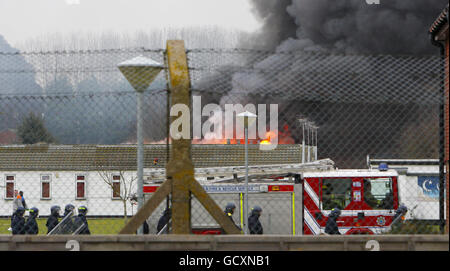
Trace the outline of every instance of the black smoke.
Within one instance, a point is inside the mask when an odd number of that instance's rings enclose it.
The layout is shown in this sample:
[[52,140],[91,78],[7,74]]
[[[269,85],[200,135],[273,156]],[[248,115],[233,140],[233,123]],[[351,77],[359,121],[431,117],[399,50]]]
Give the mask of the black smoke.
[[[368,153],[373,157],[390,158],[437,158],[438,143],[439,67],[438,49],[429,42],[428,29],[447,4],[446,0],[381,0],[380,5],[368,5],[365,0],[294,0],[288,1],[252,0],[255,15],[263,22],[263,27],[254,37],[243,42],[243,47],[261,50],[261,53],[235,54],[246,57],[247,63],[242,66],[224,66],[216,71],[216,75],[193,84],[194,90],[216,92],[215,100],[222,105],[226,103],[242,104],[275,103],[279,105],[279,128],[289,124],[296,143],[301,143],[301,128],[297,121],[298,117],[306,117],[320,127],[318,132],[319,158],[332,158],[340,168],[365,168],[365,158]],[[222,80],[207,80],[212,78],[219,78]]]
[[255,15],[264,22],[262,30],[259,34],[266,42],[261,43],[259,38],[254,39],[260,44],[270,44],[278,43],[278,50],[306,50],[335,51],[349,53],[391,54],[436,54],[436,49],[430,44],[427,32],[433,22],[448,3],[447,0],[380,0],[380,4],[367,4],[365,0],[294,0],[288,1],[252,0]]

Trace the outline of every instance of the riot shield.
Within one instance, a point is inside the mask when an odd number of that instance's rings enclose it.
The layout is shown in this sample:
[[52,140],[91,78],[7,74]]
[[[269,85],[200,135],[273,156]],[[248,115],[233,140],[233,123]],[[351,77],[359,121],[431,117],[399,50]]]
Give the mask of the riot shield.
[[72,235],[76,235],[80,233],[86,225],[84,224],[86,223],[75,223],[74,225],[75,229],[73,233],[72,234]]
[[73,234],[73,233],[76,229],[74,225],[73,214],[74,212],[72,211],[64,217],[47,235],[64,234]]

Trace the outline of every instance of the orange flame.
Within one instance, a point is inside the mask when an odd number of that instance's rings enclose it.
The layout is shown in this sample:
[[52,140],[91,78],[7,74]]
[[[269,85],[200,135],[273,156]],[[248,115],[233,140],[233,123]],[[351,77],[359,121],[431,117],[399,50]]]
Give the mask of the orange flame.
[[[260,138],[260,140],[256,139],[249,139],[248,144],[265,144],[275,144],[273,143],[282,144],[295,144],[295,141],[291,135],[288,125],[284,125],[282,130],[271,130],[266,132],[264,139]],[[237,138],[229,139],[208,139],[202,138],[204,139],[192,139],[192,144],[238,144],[238,140],[240,144],[246,144],[244,139],[235,139]],[[144,144],[166,144],[166,138],[158,141],[154,141],[146,139],[144,140]],[[136,139],[132,139],[122,144],[136,144]],[[172,143],[172,138],[169,139],[169,144]]]

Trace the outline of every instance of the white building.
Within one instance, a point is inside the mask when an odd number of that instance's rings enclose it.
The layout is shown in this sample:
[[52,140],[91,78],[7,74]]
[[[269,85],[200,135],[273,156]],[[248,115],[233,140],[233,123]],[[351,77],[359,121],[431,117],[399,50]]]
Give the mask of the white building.
[[368,168],[377,168],[382,163],[387,164],[389,168],[397,171],[399,175],[398,181],[399,183],[399,193],[400,203],[405,204],[408,208],[407,219],[414,219],[427,220],[430,222],[438,222],[439,218],[439,159],[372,159],[367,157]]
[[[57,145],[38,144],[34,145],[14,145],[0,146],[0,192],[2,196],[0,207],[0,217],[12,216],[12,202],[14,198],[14,190],[23,191],[28,208],[37,207],[40,211],[41,216],[49,215],[51,206],[58,205],[63,209],[66,204],[72,204],[76,207],[83,205],[88,208],[90,216],[124,216],[123,197],[128,197],[136,192],[136,145]],[[192,145],[192,159],[196,167],[229,166],[244,165],[244,145]],[[258,145],[249,145],[249,165],[301,163],[301,145],[291,145],[279,145],[275,150],[263,152],[259,150]],[[144,157],[145,163],[144,167],[146,172],[156,169],[165,168],[168,150],[166,145],[145,145]],[[127,215],[132,215],[136,210],[136,206],[127,201],[126,206]]]

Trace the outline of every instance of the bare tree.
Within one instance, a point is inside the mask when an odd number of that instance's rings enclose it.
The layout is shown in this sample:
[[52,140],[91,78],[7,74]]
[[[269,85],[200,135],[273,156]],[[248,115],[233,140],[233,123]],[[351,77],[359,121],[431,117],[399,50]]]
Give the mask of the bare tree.
[[136,198],[135,190],[133,188],[133,184],[137,181],[137,176],[133,175],[126,177],[123,171],[98,170],[98,174],[100,175],[102,179],[111,189],[113,198],[122,201],[123,205],[123,211],[125,222],[126,224],[128,220],[127,207],[127,201],[129,201],[131,205]]

